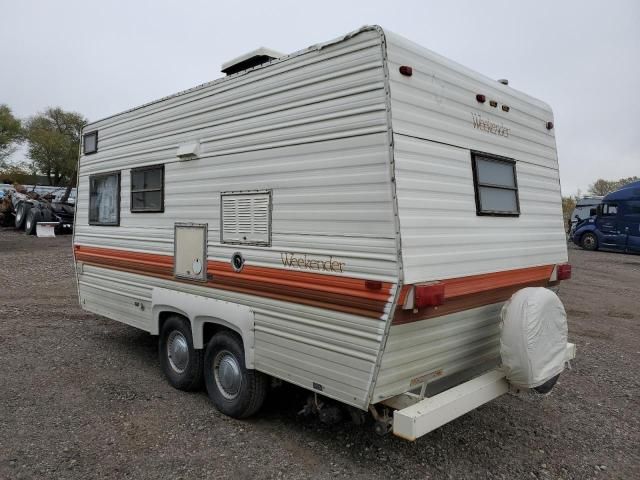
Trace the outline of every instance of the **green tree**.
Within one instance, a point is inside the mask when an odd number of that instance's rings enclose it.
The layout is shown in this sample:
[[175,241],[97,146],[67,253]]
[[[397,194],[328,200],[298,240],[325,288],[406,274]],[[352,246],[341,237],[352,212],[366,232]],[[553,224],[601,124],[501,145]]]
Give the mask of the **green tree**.
[[57,106],[56,108],[48,108],[45,112],[32,117],[26,122],[24,130],[28,145],[28,156],[33,162],[35,168],[48,177],[50,184],[54,185],[71,184],[75,182],[77,164],[82,127],[88,122],[81,114],[73,112],[66,112]]
[[575,208],[577,201],[577,196],[570,196],[566,197],[562,196],[562,207],[564,220],[566,226],[570,218],[571,214]]
[[7,167],[6,159],[15,151],[16,144],[21,142],[23,134],[21,122],[20,120],[14,117],[10,108],[6,105],[0,103],[0,169],[8,168]]
[[609,180],[599,179],[594,182],[589,188],[589,193],[593,195],[603,196],[607,194],[617,190],[630,183],[640,180],[640,178],[636,176],[614,180]]

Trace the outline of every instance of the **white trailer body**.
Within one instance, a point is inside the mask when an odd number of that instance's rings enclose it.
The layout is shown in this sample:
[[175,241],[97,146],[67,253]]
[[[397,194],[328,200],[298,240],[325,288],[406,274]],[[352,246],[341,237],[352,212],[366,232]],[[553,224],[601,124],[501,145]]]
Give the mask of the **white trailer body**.
[[231,329],[242,339],[245,367],[290,382],[365,411],[383,402],[391,405],[408,392],[437,393],[499,366],[499,313],[503,302],[520,287],[557,285],[559,265],[567,261],[552,113],[547,105],[509,87],[471,71],[379,27],[365,27],[342,38],[289,55],[88,125],[80,161],[74,244],[80,304],[85,309],[159,335],[166,319],[179,314],[191,326],[193,349],[204,349],[219,329]]

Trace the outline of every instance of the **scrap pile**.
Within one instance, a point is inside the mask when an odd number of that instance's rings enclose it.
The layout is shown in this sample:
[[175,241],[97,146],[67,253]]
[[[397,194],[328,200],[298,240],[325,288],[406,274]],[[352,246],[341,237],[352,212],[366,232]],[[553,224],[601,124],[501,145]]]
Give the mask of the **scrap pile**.
[[74,205],[56,200],[54,193],[47,193],[42,195],[32,190],[27,190],[23,185],[14,185],[11,189],[5,190],[0,198],[0,226],[14,226],[19,229],[24,229],[27,234],[31,235],[36,233],[37,222],[55,222],[57,234],[66,230],[71,231],[74,219],[75,211]]

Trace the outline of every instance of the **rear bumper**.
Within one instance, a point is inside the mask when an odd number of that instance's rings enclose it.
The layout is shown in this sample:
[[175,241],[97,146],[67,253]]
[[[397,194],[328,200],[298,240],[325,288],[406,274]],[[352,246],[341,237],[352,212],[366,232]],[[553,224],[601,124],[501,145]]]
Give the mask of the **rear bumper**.
[[[394,411],[393,420],[393,433],[402,438],[412,441],[432,431],[466,413],[500,396],[509,391],[509,385],[502,370],[498,368],[493,370],[432,397],[418,401],[403,409]],[[576,351],[575,344],[568,343],[566,350],[566,361],[574,359]]]

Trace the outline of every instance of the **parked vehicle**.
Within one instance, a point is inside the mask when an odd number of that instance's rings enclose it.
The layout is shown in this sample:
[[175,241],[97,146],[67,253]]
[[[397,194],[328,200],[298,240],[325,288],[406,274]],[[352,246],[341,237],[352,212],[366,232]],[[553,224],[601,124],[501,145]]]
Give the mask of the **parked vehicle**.
[[570,223],[569,235],[571,238],[575,230],[576,225],[580,222],[596,215],[597,207],[602,202],[603,196],[585,196],[576,202],[576,205],[571,214]]
[[62,202],[60,196],[55,195],[60,188],[50,190],[46,193],[37,193],[35,188],[28,189],[24,186],[17,186],[17,188],[3,188],[3,194],[0,198],[0,224],[7,226],[14,226],[18,229],[24,229],[27,235],[35,235],[38,222],[49,222],[57,233],[71,233],[74,221],[75,209],[74,204],[67,202]]
[[596,215],[580,222],[576,226],[575,231],[572,237],[574,243],[587,250],[609,249],[634,253],[640,253],[640,182],[634,182],[604,197],[601,204],[597,208]]
[[[274,378],[304,387],[312,393],[308,410],[321,412],[344,404],[356,419],[370,411],[378,433],[392,432],[412,440],[515,387],[548,391],[576,349],[567,343],[565,312],[556,295],[547,289],[570,277],[562,212],[552,111],[545,103],[474,72],[379,27],[366,27],[342,37],[287,56],[261,49],[223,65],[226,77],[85,126],[80,160],[74,247],[80,304],[84,309],[159,335],[160,364],[170,384],[189,391],[204,383],[214,406],[227,415],[242,418],[258,411]],[[543,327],[530,333],[530,349],[512,342],[537,321],[521,309],[544,303]],[[531,378],[518,375],[523,355]],[[509,326],[509,335],[501,337],[500,321]],[[533,348],[544,330],[543,349]]]

